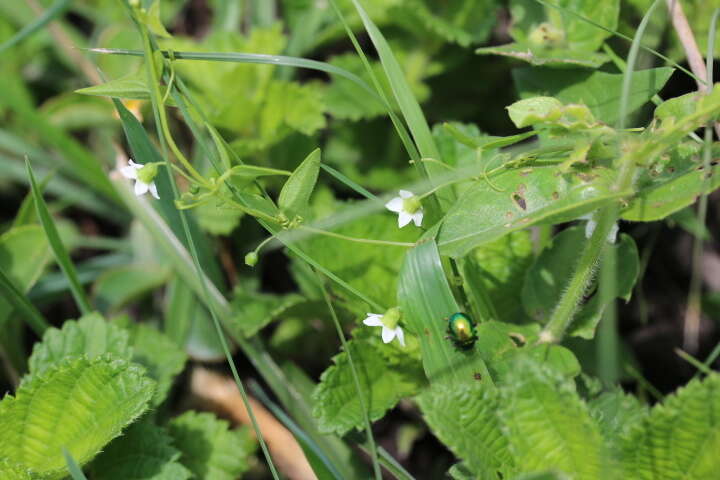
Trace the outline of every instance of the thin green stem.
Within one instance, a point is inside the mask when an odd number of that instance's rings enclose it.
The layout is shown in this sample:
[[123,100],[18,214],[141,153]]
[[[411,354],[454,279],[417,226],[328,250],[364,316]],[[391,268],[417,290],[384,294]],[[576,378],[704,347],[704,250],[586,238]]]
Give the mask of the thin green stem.
[[378,455],[368,410],[366,406],[362,388],[359,379],[351,351],[333,306],[324,281],[315,270],[315,273],[318,279],[318,283],[322,290],[325,302],[331,314],[338,336],[341,341],[343,349],[347,353],[353,379],[358,398],[363,415],[368,442],[368,446],[373,464],[374,475],[376,480],[382,480],[382,476],[379,462]]
[[390,246],[398,247],[411,248],[415,247],[416,243],[400,242],[390,241],[352,237],[340,234],[330,231],[323,230],[301,225],[297,228],[314,233],[344,240],[359,243]]
[[[262,450],[274,479],[279,480],[279,475],[273,462],[246,392],[238,373],[216,311],[212,302],[206,302],[223,351],[249,416]],[[159,134],[165,158],[167,158],[166,145],[165,140],[172,141],[167,128],[167,123],[163,121],[164,115],[164,107],[160,102],[159,81],[158,74],[152,61],[153,57],[153,51],[148,33],[144,25],[138,23],[143,43],[146,59],[146,66],[148,70],[151,96],[156,123],[162,130]],[[204,273],[198,259],[197,248],[190,230],[186,215],[183,211],[179,209],[179,214],[195,269],[199,279],[203,296],[210,299],[210,293]],[[179,191],[172,175],[168,175],[175,199],[179,197]],[[182,153],[178,152],[183,159]]]

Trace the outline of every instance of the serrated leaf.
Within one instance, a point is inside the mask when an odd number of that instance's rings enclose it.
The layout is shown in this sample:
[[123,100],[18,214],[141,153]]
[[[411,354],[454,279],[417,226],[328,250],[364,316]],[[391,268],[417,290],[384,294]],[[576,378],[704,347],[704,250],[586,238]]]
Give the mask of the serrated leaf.
[[552,469],[562,472],[575,479],[582,480],[588,479],[597,480],[602,478],[602,439],[599,428],[575,390],[573,382],[536,362],[526,360],[516,362],[516,368],[510,371],[505,384],[501,388],[500,414],[513,456],[524,472],[537,472]]
[[290,219],[304,211],[308,206],[310,198],[315,186],[319,172],[321,159],[320,154],[320,149],[316,149],[309,154],[295,170],[285,183],[280,193],[278,200],[278,205],[282,211],[286,213]]
[[[472,43],[480,43],[486,40],[491,31],[496,19],[495,11],[498,7],[496,0],[452,0],[445,2],[436,2],[432,0],[412,0],[401,10],[408,20],[403,21],[415,30],[418,19],[426,29],[443,39],[466,47]],[[405,19],[398,18],[399,22]]]
[[620,458],[622,444],[620,440],[643,422],[650,410],[638,400],[635,396],[623,393],[620,389],[605,392],[588,402],[591,414],[596,420],[605,439],[608,450],[605,462],[617,462]]
[[164,429],[145,420],[131,425],[124,434],[112,441],[92,463],[93,479],[102,480],[184,480],[193,478],[192,472],[182,465],[179,460],[181,452],[172,445],[172,439]]
[[528,166],[527,168],[513,169],[500,173],[492,179],[493,187],[483,180],[479,180],[464,193],[446,214],[437,238],[441,253],[455,257],[461,257],[476,246],[495,240],[513,231],[522,229],[550,218],[557,223],[570,220],[590,212],[618,197],[619,193],[611,188],[613,174],[608,170],[600,168],[593,169],[590,176],[571,174],[560,175],[557,166]]
[[13,463],[8,459],[2,459],[0,462],[0,478],[7,480],[32,480],[32,477],[28,470],[19,465]]
[[497,390],[491,387],[482,387],[479,381],[477,385],[469,384],[456,384],[430,388],[417,397],[423,416],[435,435],[463,461],[475,475],[471,478],[493,479],[498,478],[498,472],[503,472],[503,478],[513,470],[513,460],[510,454],[508,441],[503,434],[501,425],[497,415],[501,400]]
[[[363,401],[371,422],[379,419],[403,397],[416,394],[421,386],[414,375],[410,375],[400,367],[389,368],[386,359],[368,342],[353,340],[348,342],[361,387]],[[333,357],[333,365],[324,372],[312,396],[314,404],[313,413],[318,421],[318,426],[321,432],[343,435],[353,429],[362,430],[365,425],[360,399],[353,378],[347,353],[343,352]]]
[[171,420],[168,426],[169,432],[173,439],[173,443],[182,453],[181,461],[198,479],[209,480],[233,480],[240,477],[250,466],[249,458],[257,446],[247,429],[230,430],[228,422],[219,419],[210,413],[201,413],[189,411]]
[[[528,314],[540,321],[546,321],[552,310],[559,300],[574,269],[578,252],[587,241],[585,230],[582,226],[574,226],[563,231],[554,237],[551,246],[544,250],[527,272],[522,290],[522,303]],[[638,277],[640,266],[639,254],[633,238],[621,234],[619,244],[606,247],[615,249],[617,270],[616,280],[613,284],[612,298],[619,297],[628,301]],[[569,329],[569,334],[589,339],[594,336],[595,329],[607,305],[597,294],[587,300],[578,310],[574,320]]]
[[296,306],[301,308],[302,304],[308,302],[303,296],[295,294],[278,295],[249,291],[245,289],[236,289],[231,300],[232,318],[231,328],[244,337],[252,336],[273,321],[281,316],[286,316],[289,310]]
[[0,403],[0,422],[3,426],[3,434],[0,438],[0,457],[8,457],[28,468],[35,474],[51,479],[59,479],[66,475],[66,466],[62,451],[64,446],[80,464],[87,463],[112,439],[120,434],[121,430],[146,410],[154,389],[154,382],[144,375],[143,369],[131,363],[106,357],[99,357],[92,360],[85,358],[70,359],[57,365],[21,384],[14,397],[8,395]]
[[89,360],[110,353],[115,358],[130,361],[132,357],[132,350],[129,345],[129,337],[128,332],[108,322],[98,313],[92,313],[75,320],[69,320],[64,322],[61,329],[51,328],[45,332],[41,342],[35,344],[29,360],[29,372],[34,376],[41,375],[50,368],[60,363],[69,357],[77,357],[85,355]]
[[661,480],[678,479],[696,480],[707,479],[717,476],[718,468],[717,453],[720,449],[720,377],[716,372],[702,380],[693,380],[675,394],[666,398],[663,403],[655,406],[639,427],[623,439],[623,465],[626,478]]
[[[624,75],[583,69],[521,68],[512,70],[513,79],[522,99],[541,95],[554,97],[564,103],[579,103],[587,105],[598,120],[612,126],[617,122],[620,108],[620,95]],[[631,89],[627,107],[627,114],[631,114],[650,100],[663,86],[674,72],[673,68],[664,67],[633,72]]]
[[147,370],[147,374],[157,382],[152,402],[153,405],[158,405],[164,401],[176,376],[183,371],[188,356],[168,337],[156,329],[148,325],[140,323],[134,323],[129,326],[130,335],[129,342],[133,349],[133,361],[143,365]]

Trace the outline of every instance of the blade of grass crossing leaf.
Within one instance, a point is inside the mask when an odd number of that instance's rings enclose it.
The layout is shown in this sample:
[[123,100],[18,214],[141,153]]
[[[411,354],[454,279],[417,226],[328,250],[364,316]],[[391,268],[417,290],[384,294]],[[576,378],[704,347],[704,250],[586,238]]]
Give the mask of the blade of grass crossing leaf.
[[33,330],[37,335],[41,337],[49,325],[39,311],[35,307],[15,286],[2,269],[0,269],[0,292],[15,309]]
[[84,474],[79,466],[67,449],[63,447],[63,455],[64,455],[68,470],[73,480],[88,480]]
[[[684,347],[691,351],[696,351],[699,344],[700,326],[700,319],[702,311],[701,293],[702,281],[702,275],[701,271],[703,258],[703,232],[707,221],[709,185],[711,181],[710,176],[704,176],[703,192],[698,203],[698,222],[692,250],[692,270],[685,315],[684,334]],[[707,71],[707,85],[713,85],[714,81],[713,76],[715,41],[715,37],[720,9],[715,9],[708,34],[706,67]],[[713,130],[713,124],[709,122],[704,131],[703,165],[704,171],[709,171],[712,158]]]
[[[223,350],[246,409],[266,460],[274,479],[278,480],[279,476],[251,406],[244,387],[238,373],[216,311],[211,302],[207,302],[211,305],[209,310]],[[164,153],[163,158],[168,159],[166,143],[171,140],[164,137],[162,126],[167,121],[158,85],[160,83],[153,59],[153,49],[147,29],[143,26],[139,25],[144,48],[146,67],[157,131]],[[179,211],[184,233],[204,297],[209,297],[210,293],[205,275],[198,258],[196,246],[184,211]],[[174,199],[179,199],[179,191],[172,175],[169,175]]]
[[341,326],[322,278],[316,273],[318,283],[323,293],[323,297],[333,320],[339,338],[340,338],[343,349],[347,353],[354,384],[360,403],[360,407],[363,413],[367,438],[368,442],[368,447],[373,464],[374,473],[376,480],[381,480],[382,476],[378,459],[378,455],[369,415],[364,400],[364,396],[351,351],[348,347],[345,335]]
[[323,163],[320,167],[342,183],[361,195],[370,200],[377,200],[376,196],[337,170]]
[[68,6],[71,0],[58,0],[41,15],[37,18],[23,27],[21,30],[0,45],[0,54],[4,51],[12,47],[42,28],[65,10]]
[[29,159],[26,158],[26,166],[27,172],[34,198],[38,217],[47,237],[56,260],[58,264],[68,280],[72,294],[79,309],[83,315],[90,313],[92,309],[84,290],[78,278],[77,273],[71,259],[60,238],[59,234],[36,181]]
[[259,384],[254,381],[250,381],[248,387],[255,397],[263,403],[283,425],[291,431],[305,453],[308,460],[319,480],[331,479],[342,480],[342,475],[335,467],[330,460],[324,453],[319,445],[306,433],[276,404],[270,399]]

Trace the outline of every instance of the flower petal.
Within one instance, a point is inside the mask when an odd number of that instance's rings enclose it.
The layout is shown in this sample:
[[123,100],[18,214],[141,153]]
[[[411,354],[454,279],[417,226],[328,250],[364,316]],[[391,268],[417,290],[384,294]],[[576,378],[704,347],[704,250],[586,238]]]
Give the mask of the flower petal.
[[399,228],[402,228],[407,225],[412,221],[412,215],[404,211],[400,211],[399,213],[398,220],[398,224]]
[[138,180],[138,181],[135,182],[134,191],[136,195],[136,196],[140,196],[148,192],[149,188],[149,185],[145,183]]
[[137,170],[131,166],[127,166],[125,167],[121,167],[119,170],[122,175],[126,178],[131,179],[136,179],[137,177]]
[[398,326],[395,330],[395,334],[401,346],[405,347],[404,334],[402,328]]
[[395,197],[385,204],[385,207],[389,210],[397,213],[401,211],[403,207],[403,199],[400,197]]
[[367,318],[363,321],[364,324],[368,326],[383,326],[383,324],[381,320],[382,316],[383,315],[375,314],[368,314]]
[[149,190],[152,196],[157,199],[159,200],[160,199],[155,182],[152,182],[149,186]]
[[396,334],[396,329],[390,329],[386,327],[383,326],[382,333],[382,339],[384,343],[390,343],[394,338]]
[[138,169],[142,168],[143,165],[141,164],[135,163],[132,159],[128,159],[128,165],[133,168]]
[[399,196],[402,198],[409,198],[414,196],[415,195],[411,192],[406,190],[399,190]]
[[412,215],[413,222],[414,222],[417,227],[421,226],[424,214],[422,210],[418,210],[417,212]]

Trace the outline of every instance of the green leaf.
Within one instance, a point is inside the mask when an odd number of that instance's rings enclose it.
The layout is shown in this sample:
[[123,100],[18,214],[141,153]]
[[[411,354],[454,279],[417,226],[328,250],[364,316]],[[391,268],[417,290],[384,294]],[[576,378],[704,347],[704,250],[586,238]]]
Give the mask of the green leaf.
[[193,208],[192,212],[197,220],[198,225],[205,231],[213,235],[229,235],[239,224],[245,213],[238,209],[218,201],[212,200]]
[[507,107],[508,113],[514,124],[519,128],[532,126],[537,129],[550,128],[572,131],[595,130],[602,132],[610,130],[602,124],[598,122],[585,104],[564,104],[554,97],[547,97],[541,96],[523,99],[514,103]]
[[516,363],[515,368],[509,372],[506,382],[501,389],[500,414],[513,457],[525,473],[556,469],[575,479],[600,479],[603,469],[601,458],[603,445],[599,428],[575,390],[573,382],[534,361],[523,360]]
[[29,160],[26,157],[26,167],[35,202],[36,210],[41,224],[46,235],[51,249],[58,264],[69,282],[70,288],[76,303],[83,314],[91,313],[92,309],[81,284],[78,278],[76,269],[61,239],[56,226],[50,214],[41,192],[36,182]]
[[157,382],[152,402],[156,406],[164,401],[176,376],[183,371],[188,356],[171,339],[150,325],[134,323],[129,325],[130,336],[129,341],[133,351],[133,361],[142,365],[147,369],[147,375]]
[[606,55],[598,53],[588,53],[576,52],[565,49],[544,49],[534,48],[523,42],[516,42],[496,47],[486,47],[477,49],[476,53],[482,55],[500,55],[519,60],[525,61],[536,66],[543,66],[547,65],[560,67],[565,66],[590,68],[595,69],[600,67],[610,60]]
[[59,15],[61,15],[70,4],[70,0],[57,0],[39,16],[34,20],[25,26],[13,36],[0,44],[0,54],[4,51],[16,45],[37,31],[41,29]]
[[320,149],[316,149],[310,153],[296,169],[284,184],[278,199],[278,206],[290,219],[304,211],[308,207],[310,198],[316,184],[321,162]]
[[552,220],[556,223],[573,219],[590,212],[621,196],[612,189],[612,172],[603,168],[592,169],[591,177],[573,174],[560,175],[557,166],[530,166],[526,168],[507,170],[492,178],[492,187],[487,181],[479,180],[464,193],[447,213],[440,229],[437,240],[441,253],[455,257],[462,256],[476,246],[493,241],[513,231],[522,229],[545,220]]
[[129,74],[123,77],[97,85],[76,90],[75,93],[86,95],[101,96],[122,99],[127,99],[150,100],[150,93],[147,85],[146,76],[143,70],[138,72]]
[[240,477],[250,466],[250,456],[256,448],[256,443],[249,433],[247,429],[230,430],[227,421],[217,419],[213,414],[189,411],[171,420],[168,427],[175,446],[182,452],[181,463],[187,467],[198,479],[209,480],[233,480]]
[[426,241],[409,251],[406,255],[400,275],[398,290],[398,298],[405,324],[420,340],[423,365],[427,377],[432,384],[452,385],[478,382],[475,374],[480,374],[483,382],[492,382],[476,343],[473,349],[461,350],[446,338],[447,318],[454,313],[462,310],[455,299],[445,276],[437,246],[434,241]]
[[0,478],[3,478],[5,480],[32,480],[32,477],[28,470],[18,464],[12,463],[10,459],[2,459],[0,462]]
[[413,31],[417,29],[418,21],[430,32],[447,41],[466,47],[472,43],[480,43],[485,41],[489,35],[496,21],[496,10],[498,6],[495,0],[452,0],[445,2],[435,2],[431,0],[411,0],[403,5],[401,11],[403,15],[397,15],[396,19]]
[[[620,96],[624,75],[580,69],[522,68],[512,70],[513,78],[521,98],[540,96],[554,97],[564,103],[579,103],[587,105],[598,120],[612,126],[618,121]],[[675,70],[667,67],[633,71],[632,84],[627,109],[628,115],[645,104],[662,88]]]
[[231,301],[232,315],[232,321],[230,328],[245,337],[251,337],[277,318],[292,315],[294,310],[301,309],[307,301],[303,296],[295,294],[279,295],[262,293],[245,288],[237,288],[234,293]]
[[65,447],[62,450],[68,470],[73,480],[88,480],[85,476],[80,467]]
[[68,474],[61,448],[65,447],[80,464],[88,462],[127,425],[144,412],[153,393],[154,383],[145,376],[141,368],[127,362],[106,357],[99,357],[92,360],[85,358],[69,359],[48,369],[43,375],[32,376],[29,381],[22,383],[14,397],[7,395],[0,403],[0,422],[3,426],[3,434],[0,438],[0,457],[8,457],[28,468],[35,474],[51,479],[59,479]]
[[34,376],[42,375],[49,369],[70,357],[86,356],[90,360],[110,353],[115,358],[130,361],[132,357],[132,350],[129,345],[129,337],[128,332],[108,322],[98,313],[92,313],[75,320],[69,320],[64,322],[61,329],[51,328],[46,331],[41,342],[35,344],[32,354],[28,362],[30,374]]
[[417,398],[424,417],[434,434],[464,462],[467,468],[476,474],[473,478],[498,478],[497,472],[503,471],[503,479],[512,469],[514,463],[509,450],[508,440],[504,437],[501,424],[496,414],[502,405],[498,391],[493,388],[483,387],[481,382],[475,384],[461,383],[431,387]]
[[93,287],[93,300],[98,309],[104,313],[115,311],[164,284],[169,274],[169,270],[158,266],[126,265],[105,270],[96,281]]
[[[421,388],[412,372],[398,366],[390,367],[385,359],[370,342],[352,339],[348,344],[357,370],[363,396],[363,401],[371,422],[380,419],[404,397],[416,394]],[[365,426],[364,416],[350,366],[347,352],[343,352],[333,357],[333,365],[323,372],[318,385],[312,396],[314,404],[313,412],[318,422],[318,426],[321,432],[343,435],[353,429],[362,430]]]
[[624,456],[623,461],[625,478],[661,480],[681,478],[691,480],[712,478],[717,472],[717,452],[720,447],[720,377],[715,372],[702,380],[693,380],[675,394],[666,398],[663,403],[655,406],[639,427],[624,438],[623,446]]
[[605,392],[588,402],[591,414],[597,421],[609,452],[606,455],[606,462],[616,462],[621,458],[622,438],[627,436],[636,428],[640,426],[649,413],[647,406],[641,404],[637,397],[624,393],[619,388],[611,391]]
[[193,478],[192,472],[182,465],[179,460],[181,452],[172,445],[173,438],[162,428],[151,423],[147,419],[136,423],[129,427],[123,435],[112,441],[92,463],[93,478],[99,480],[184,480]]

